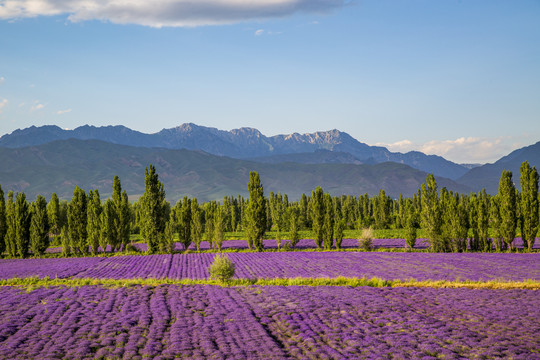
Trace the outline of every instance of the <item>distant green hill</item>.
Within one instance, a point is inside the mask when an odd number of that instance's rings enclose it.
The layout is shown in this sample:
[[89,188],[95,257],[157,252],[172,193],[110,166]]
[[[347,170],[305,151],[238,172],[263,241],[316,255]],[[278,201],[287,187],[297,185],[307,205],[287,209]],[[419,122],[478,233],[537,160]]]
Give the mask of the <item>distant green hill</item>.
[[[134,147],[93,140],[78,140],[72,139],[57,141],[37,146],[13,149],[0,148],[0,183],[4,190],[24,191],[31,200],[38,194],[49,197],[54,191],[62,198],[70,198],[74,187],[78,185],[87,191],[97,187],[104,198],[110,195],[114,175],[119,175],[124,188],[133,199],[144,193],[144,168],[150,164],[156,166],[160,178],[164,183],[168,199],[174,201],[185,195],[203,200],[221,199],[226,195],[247,195],[247,185],[250,170],[260,172],[266,194],[279,191],[289,194],[290,199],[298,199],[302,193],[310,193],[317,185],[334,195],[345,194],[359,195],[364,193],[375,194],[383,187],[390,196],[412,195],[425,179],[425,173],[405,165],[389,162],[373,165],[335,164],[306,164],[290,163],[268,164],[216,156],[200,151]],[[469,188],[444,178],[438,178],[439,186],[467,193]]]
[[281,154],[277,155],[262,157],[250,158],[249,160],[258,162],[276,164],[289,162],[305,164],[321,164],[325,163],[342,164],[355,164],[359,165],[364,163],[348,153],[325,150],[317,150],[313,152],[301,153]]

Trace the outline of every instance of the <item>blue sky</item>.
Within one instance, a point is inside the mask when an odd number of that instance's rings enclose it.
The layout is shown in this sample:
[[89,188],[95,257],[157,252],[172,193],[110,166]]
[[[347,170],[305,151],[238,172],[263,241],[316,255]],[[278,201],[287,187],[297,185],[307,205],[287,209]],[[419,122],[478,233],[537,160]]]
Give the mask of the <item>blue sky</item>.
[[394,151],[419,150],[458,162],[492,162],[514,149],[540,141],[540,0],[503,1],[411,0],[260,0],[255,2],[240,0],[156,0],[152,1],[86,0],[55,1],[51,0],[0,0],[0,135],[33,125],[55,124],[67,129],[87,124],[99,126],[120,124],[148,133],[190,122],[227,130],[240,127],[253,127],[268,135],[296,132],[304,133],[337,128],[370,145],[383,145]]

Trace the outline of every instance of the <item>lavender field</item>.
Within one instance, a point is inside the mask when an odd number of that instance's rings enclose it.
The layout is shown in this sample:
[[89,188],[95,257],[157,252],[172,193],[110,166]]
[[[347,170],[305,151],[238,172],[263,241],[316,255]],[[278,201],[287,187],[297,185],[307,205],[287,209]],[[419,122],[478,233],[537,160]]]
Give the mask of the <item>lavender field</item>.
[[495,358],[518,359],[539,359],[540,301],[537,291],[523,290],[481,290],[459,289],[340,287],[237,287],[160,285],[156,287],[106,288],[97,286],[41,288],[28,292],[12,287],[3,288],[0,296],[0,358],[9,359],[41,358],[88,359],[100,358],[131,359],[153,358],[160,359],[184,358],[189,359],[382,359],[434,359]]
[[[537,335],[540,330],[540,297],[537,290],[513,289],[477,289],[322,286],[267,286],[155,285],[149,286],[136,285],[109,287],[104,286],[0,287],[0,359],[260,359],[493,359],[540,359],[540,342]],[[524,253],[314,252],[235,252],[227,254],[236,265],[236,278],[347,277],[377,277],[388,280],[440,280],[507,281],[540,280],[540,253]],[[208,269],[216,254],[211,252],[181,254],[74,258],[0,259],[0,279],[35,276],[42,278],[123,280],[144,278],[167,279],[209,279]]]
[[[489,280],[522,281],[527,279],[540,280],[540,254],[476,253],[397,253],[372,252],[264,252],[260,253],[229,253],[229,257],[236,265],[236,278],[339,277],[377,277],[389,280],[474,280]],[[57,278],[77,277],[83,278],[120,279],[147,278],[195,279],[207,279],[209,275],[208,269],[214,258],[215,253],[195,253],[188,254],[75,258],[31,259],[0,259],[0,279],[34,276]]]

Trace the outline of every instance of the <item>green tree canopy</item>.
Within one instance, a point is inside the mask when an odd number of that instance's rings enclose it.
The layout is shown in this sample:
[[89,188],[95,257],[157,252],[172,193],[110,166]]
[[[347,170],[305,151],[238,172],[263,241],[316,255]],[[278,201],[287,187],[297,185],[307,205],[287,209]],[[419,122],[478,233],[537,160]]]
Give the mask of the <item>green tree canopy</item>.
[[152,253],[159,251],[159,237],[164,231],[168,217],[165,198],[165,193],[163,185],[160,181],[154,165],[150,165],[145,170],[145,191],[140,200],[141,204],[141,231],[143,236],[147,242],[149,252]]
[[266,230],[267,222],[266,200],[264,196],[263,186],[260,180],[258,172],[252,171],[250,174],[250,180],[248,184],[249,199],[247,213],[247,225],[248,235],[257,250],[261,251],[264,247],[263,242],[263,237]]
[[538,173],[535,167],[531,168],[527,161],[522,163],[520,171],[521,195],[520,200],[521,226],[521,230],[524,247],[531,251],[534,245],[536,235],[538,231],[539,219],[539,204],[538,199],[539,177]]
[[512,245],[515,238],[517,224],[516,191],[512,178],[512,172],[505,170],[502,173],[499,183],[499,187],[497,196],[499,203],[499,209],[501,221],[500,234],[503,240],[507,245],[509,251],[511,251],[513,247]]
[[73,194],[73,198],[69,204],[68,213],[68,234],[71,242],[71,246],[74,251],[79,251],[83,253],[88,253],[87,232],[87,196],[84,190],[77,186],[75,187]]
[[35,255],[42,255],[49,246],[49,221],[47,211],[47,201],[42,195],[38,195],[36,201],[32,204],[30,232],[30,242],[32,253]]

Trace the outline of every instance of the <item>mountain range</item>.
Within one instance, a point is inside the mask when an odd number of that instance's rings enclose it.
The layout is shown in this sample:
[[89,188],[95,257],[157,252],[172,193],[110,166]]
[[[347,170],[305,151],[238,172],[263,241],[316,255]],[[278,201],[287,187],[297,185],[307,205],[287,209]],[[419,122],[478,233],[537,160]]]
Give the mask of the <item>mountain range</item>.
[[383,147],[367,145],[358,141],[345,132],[334,130],[304,134],[295,133],[287,135],[266,136],[256,129],[246,127],[227,131],[188,123],[171,129],[165,129],[153,134],[147,134],[132,130],[123,126],[114,126],[98,127],[86,125],[72,130],[64,130],[57,126],[32,127],[15,131],[0,138],[0,147],[17,148],[44,144],[56,140],[76,139],[83,140],[100,140],[116,144],[150,148],[155,147],[175,149],[201,150],[211,154],[241,159],[247,159],[289,154],[310,153],[321,149],[336,152],[348,153],[362,163],[375,164],[389,161],[404,164],[425,172],[431,172],[435,175],[455,179],[464,175],[469,169],[463,166],[434,155],[426,155],[420,152],[394,153]]
[[39,193],[48,197],[53,191],[63,198],[70,198],[76,184],[86,190],[98,188],[104,197],[110,195],[113,176],[119,174],[124,188],[134,198],[144,193],[144,167],[154,163],[167,192],[167,198],[173,200],[185,196],[195,196],[201,200],[217,200],[226,195],[246,194],[250,171],[254,170],[260,173],[266,193],[280,191],[295,199],[319,186],[334,195],[345,194],[358,195],[366,193],[374,195],[382,188],[395,198],[400,193],[409,196],[417,191],[429,171],[436,175],[439,186],[465,193],[485,188],[492,194],[497,192],[498,180],[503,169],[512,170],[515,175],[515,182],[519,183],[519,165],[525,160],[538,167],[540,163],[540,143],[517,150],[494,163],[480,166],[465,166],[453,163],[439,156],[426,155],[420,152],[394,153],[383,147],[372,146],[359,142],[346,133],[335,130],[306,134],[281,135],[266,137],[256,129],[248,128],[226,131],[189,124],[185,124],[172,129],[166,129],[154,134],[146,134],[121,126],[94,127],[86,125],[73,130],[64,130],[56,126],[29,127],[0,137],[0,182],[5,190],[24,191],[31,199]]
[[534,166],[540,171],[540,141],[535,144],[518,149],[505,156],[492,164],[487,164],[472,169],[457,180],[459,183],[469,187],[474,191],[478,191],[484,187],[489,194],[496,194],[498,190],[498,181],[503,170],[508,170],[512,172],[514,181],[517,187],[520,183],[520,169],[521,165],[524,161],[528,161],[530,166]]

